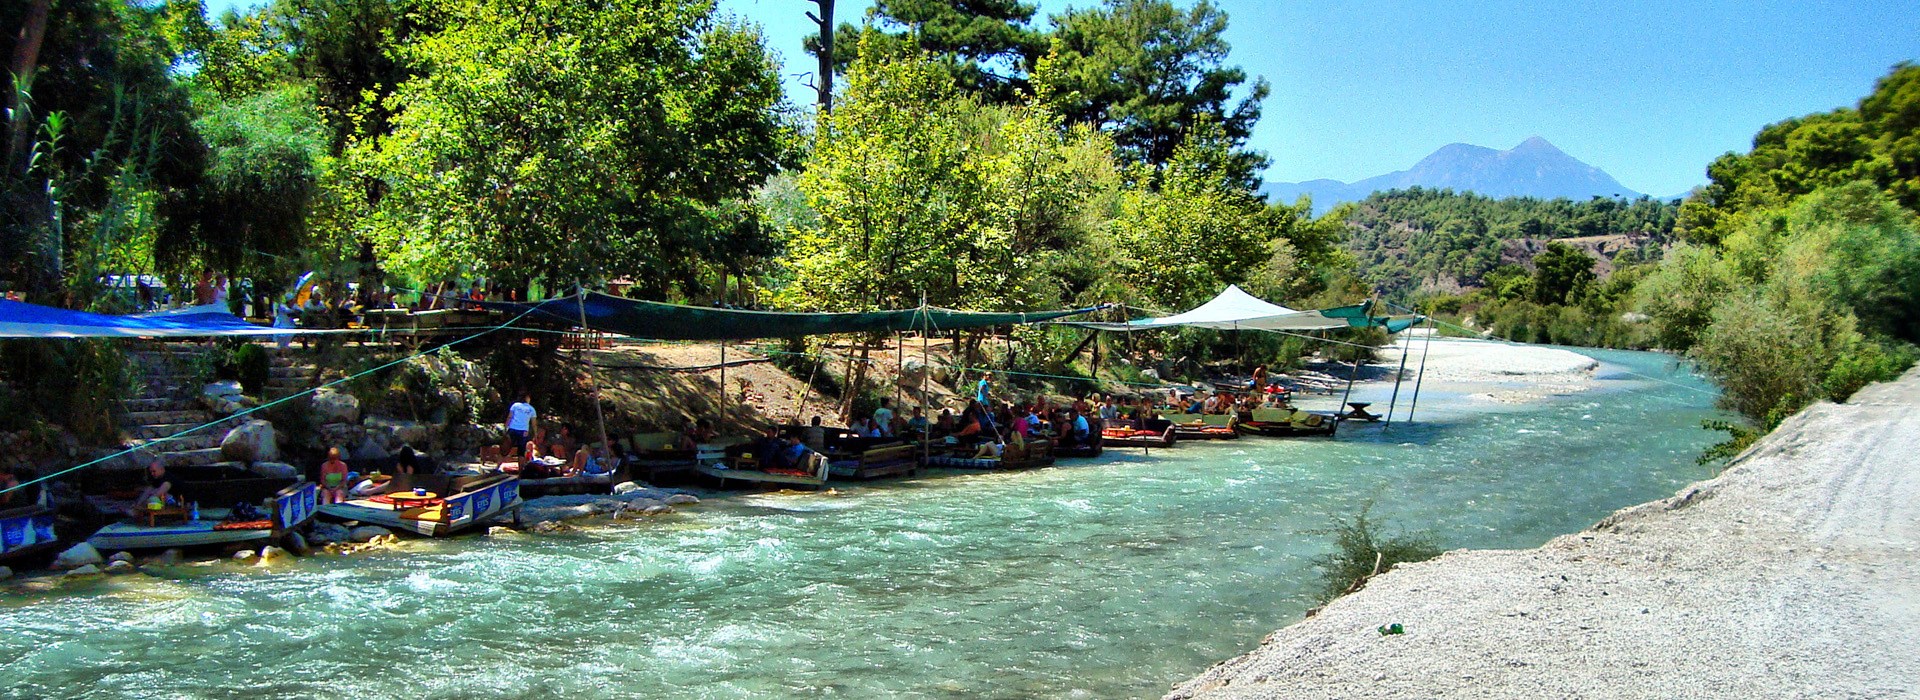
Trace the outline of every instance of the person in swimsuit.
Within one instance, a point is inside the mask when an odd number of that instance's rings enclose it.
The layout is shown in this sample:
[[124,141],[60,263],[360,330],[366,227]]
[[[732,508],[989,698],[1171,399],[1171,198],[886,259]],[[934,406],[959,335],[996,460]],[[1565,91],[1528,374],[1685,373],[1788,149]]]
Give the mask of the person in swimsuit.
[[348,465],[342,460],[340,448],[329,448],[327,460],[322,464],[320,472],[321,488],[319,500],[321,504],[346,502],[347,493],[346,481],[349,473]]

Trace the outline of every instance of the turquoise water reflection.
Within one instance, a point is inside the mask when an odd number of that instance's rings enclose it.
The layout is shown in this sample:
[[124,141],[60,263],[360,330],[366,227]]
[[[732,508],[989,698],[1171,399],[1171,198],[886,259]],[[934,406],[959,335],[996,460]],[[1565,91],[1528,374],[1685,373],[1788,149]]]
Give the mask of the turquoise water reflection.
[[[1189,446],[1017,474],[953,474],[820,495],[751,495],[717,498],[667,519],[550,537],[473,538],[412,544],[405,553],[303,562],[270,574],[215,566],[170,580],[111,580],[54,596],[0,598],[0,695],[34,697],[584,698],[891,697],[919,698],[1158,697],[1170,684],[1251,646],[1310,607],[1318,577],[1308,563],[1327,543],[1309,531],[1375,497],[1377,513],[1396,523],[1430,528],[1448,547],[1529,547],[1585,526],[1618,507],[1662,496],[1706,474],[1691,459],[1713,436],[1698,428],[1712,398],[1660,355],[1604,352],[1600,389],[1530,406],[1481,412],[1423,395],[1421,423],[1346,433],[1339,441],[1250,440]],[[1688,389],[1622,374],[1631,371],[1684,383]]]

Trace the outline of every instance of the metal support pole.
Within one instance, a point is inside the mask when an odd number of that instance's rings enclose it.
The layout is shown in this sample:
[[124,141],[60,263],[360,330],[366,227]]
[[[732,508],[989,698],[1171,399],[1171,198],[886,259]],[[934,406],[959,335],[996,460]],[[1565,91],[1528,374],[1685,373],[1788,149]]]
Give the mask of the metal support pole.
[[[598,422],[598,429],[601,448],[611,450],[604,418],[604,411],[598,391],[596,374],[591,364],[585,361],[583,351],[577,350],[576,359],[587,366],[589,384]],[[583,286],[578,289],[579,296],[578,305],[583,333],[588,330],[584,305],[586,293]]]
[[1407,357],[1410,353],[1411,343],[1408,339],[1401,351],[1402,356],[1399,369],[1396,374],[1395,382],[1389,405],[1383,430],[1390,428],[1394,411],[1397,404],[1397,399],[1406,366]]
[[719,379],[719,407],[722,421],[724,421],[727,415],[726,358],[727,343],[723,339],[720,350]]
[[[1352,369],[1350,371],[1349,381],[1342,399],[1341,406],[1344,407],[1348,405],[1354,383],[1357,378],[1357,374],[1361,363],[1362,356],[1359,349],[1354,349],[1355,357]],[[1341,408],[1336,410],[1336,416],[1344,414],[1345,409]]]
[[1422,360],[1418,372],[1407,421],[1412,422],[1425,372],[1427,354],[1430,350],[1431,342],[1437,331],[1437,327],[1433,318],[1429,315],[1428,320],[1429,332],[1423,346]]

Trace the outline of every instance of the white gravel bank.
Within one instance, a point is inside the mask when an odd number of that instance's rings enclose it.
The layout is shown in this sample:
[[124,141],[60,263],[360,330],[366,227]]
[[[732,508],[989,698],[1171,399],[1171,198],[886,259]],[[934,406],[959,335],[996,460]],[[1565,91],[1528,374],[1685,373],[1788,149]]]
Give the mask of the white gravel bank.
[[[1369,697],[1580,698],[1913,697],[1920,682],[1920,368],[1896,382],[1869,387],[1846,405],[1818,404],[1787,421],[1719,478],[1694,484],[1672,498],[1624,509],[1591,528],[1527,551],[1458,551],[1376,577],[1364,590],[1336,601],[1320,614],[1274,633],[1254,652],[1216,666],[1175,689],[1168,698],[1346,698]],[[1375,628],[1393,622],[1404,624],[1405,635],[1381,636]]]

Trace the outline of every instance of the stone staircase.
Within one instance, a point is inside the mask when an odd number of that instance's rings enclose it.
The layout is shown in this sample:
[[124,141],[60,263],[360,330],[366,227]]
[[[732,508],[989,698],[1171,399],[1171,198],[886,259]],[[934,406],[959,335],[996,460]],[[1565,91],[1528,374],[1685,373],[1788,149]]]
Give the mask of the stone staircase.
[[[206,351],[199,343],[160,343],[127,352],[142,378],[139,396],[124,401],[125,412],[121,422],[122,448],[139,448],[135,459],[124,463],[129,467],[141,467],[157,458],[169,466],[213,464],[222,461],[219,445],[231,429],[245,421],[246,417],[222,419],[206,409],[200,398],[201,385],[194,366],[194,358]],[[316,373],[312,364],[291,351],[283,352],[266,343],[273,363],[265,392],[269,399],[286,397],[310,387],[310,378]],[[203,425],[207,426],[172,439],[167,438]]]

